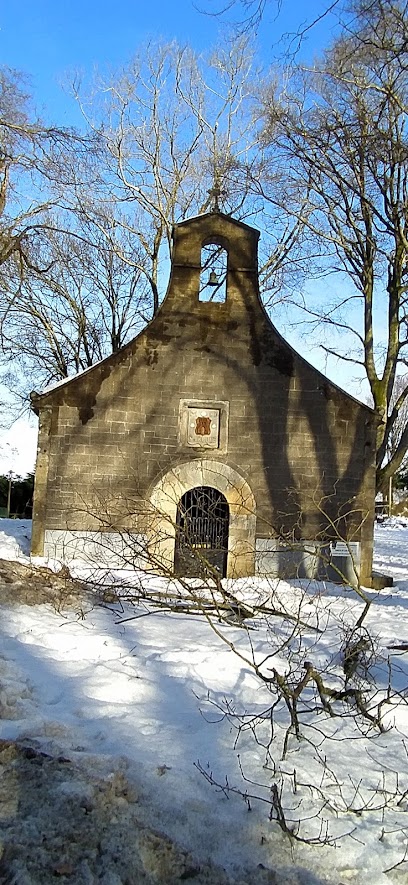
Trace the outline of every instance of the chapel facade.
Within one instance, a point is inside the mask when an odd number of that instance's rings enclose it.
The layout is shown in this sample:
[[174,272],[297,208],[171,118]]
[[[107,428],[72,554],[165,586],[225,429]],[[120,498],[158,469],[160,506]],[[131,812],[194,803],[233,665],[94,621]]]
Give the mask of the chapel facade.
[[150,324],[123,349],[81,374],[41,394],[32,394],[32,404],[40,419],[33,517],[32,554],[66,560],[82,558],[179,574],[196,574],[206,567],[230,578],[256,574],[327,577],[371,583],[374,505],[376,423],[373,411],[344,392],[297,354],[276,330],[260,301],[257,262],[258,230],[217,211],[183,221],[174,227],[171,273],[166,297]]

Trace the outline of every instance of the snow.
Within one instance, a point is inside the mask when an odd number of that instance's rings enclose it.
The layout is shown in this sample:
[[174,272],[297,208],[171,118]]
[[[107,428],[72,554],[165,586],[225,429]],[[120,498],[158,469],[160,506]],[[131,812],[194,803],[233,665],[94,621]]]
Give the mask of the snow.
[[[355,718],[345,704],[342,718],[305,713],[302,723],[303,741],[290,738],[288,756],[281,761],[285,718],[284,708],[278,711],[272,754],[277,771],[264,768],[268,725],[264,712],[272,701],[266,685],[255,675],[251,663],[272,655],[265,666],[284,672],[288,662],[283,644],[293,642],[291,622],[255,617],[247,630],[214,621],[214,631],[202,615],[147,610],[146,604],[95,604],[84,610],[55,611],[50,605],[3,605],[0,629],[0,739],[25,741],[51,755],[64,754],[84,765],[90,777],[123,765],[141,800],[144,824],[166,834],[203,863],[211,860],[239,882],[267,882],[265,869],[275,871],[279,885],[346,885],[387,885],[408,880],[408,863],[403,862],[408,832],[408,711],[407,702],[408,653],[388,646],[408,644],[408,521],[400,518],[376,527],[375,569],[394,576],[395,585],[378,593],[366,591],[373,602],[364,624],[374,638],[374,669],[377,684],[371,708],[386,696],[391,671],[394,692],[382,709],[385,732]],[[274,600],[310,624],[301,640],[296,636],[300,673],[306,656],[334,687],[346,631],[356,620],[364,604],[352,591],[335,585],[281,582],[275,589],[266,581],[252,579],[229,585],[243,600],[270,599],[273,588]],[[319,819],[327,822],[330,844],[309,845],[291,841],[269,817],[270,783],[277,783],[287,822],[303,820],[299,833],[313,840],[321,833]],[[0,558],[29,562],[30,521],[0,520]],[[65,783],[66,796],[86,791],[81,780]],[[239,714],[259,717],[238,734]],[[259,796],[249,802],[226,787]],[[149,577],[162,590],[166,582]],[[312,816],[321,808],[320,819]]]
[[8,560],[15,560],[23,562],[29,560],[31,537],[31,520],[8,519],[0,518],[0,558]]

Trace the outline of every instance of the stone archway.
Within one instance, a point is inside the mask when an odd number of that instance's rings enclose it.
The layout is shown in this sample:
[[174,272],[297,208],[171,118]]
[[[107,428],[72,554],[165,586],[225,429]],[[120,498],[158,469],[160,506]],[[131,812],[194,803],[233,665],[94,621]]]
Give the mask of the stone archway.
[[209,459],[197,459],[176,466],[159,479],[151,492],[150,501],[153,511],[153,517],[149,532],[149,545],[152,560],[163,567],[165,571],[173,570],[174,560],[177,508],[179,501],[186,492],[198,486],[208,486],[216,489],[224,495],[229,507],[229,527],[227,565],[226,572],[227,577],[242,577],[255,574],[255,550],[256,506],[254,497],[246,480],[234,469],[220,462]]

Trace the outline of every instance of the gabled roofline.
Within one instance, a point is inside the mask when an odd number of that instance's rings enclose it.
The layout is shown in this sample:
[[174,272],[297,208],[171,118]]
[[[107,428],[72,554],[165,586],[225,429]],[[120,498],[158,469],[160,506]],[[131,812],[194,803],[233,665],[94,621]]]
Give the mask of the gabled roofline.
[[[143,329],[122,347],[119,351],[108,355],[98,362],[68,378],[62,379],[54,384],[48,385],[42,392],[32,391],[30,397],[32,410],[38,415],[42,404],[52,399],[55,394],[65,388],[74,384],[88,374],[98,369],[103,371],[105,364],[119,362],[126,351],[131,349],[135,344],[149,329],[156,321],[157,313],[146,325]],[[296,359],[311,369],[325,383],[336,390],[343,396],[349,399],[372,415],[376,415],[375,410],[367,404],[362,402],[355,396],[347,391],[330,379],[297,351],[276,328],[260,297],[258,297],[259,306],[267,323],[273,330],[275,334]],[[250,232],[258,240],[261,232],[255,228],[224,213],[217,210],[213,210],[209,212],[202,213],[177,223],[173,224],[173,235],[177,228],[187,226],[193,222],[214,218],[219,218],[233,225]],[[166,297],[159,306],[159,312],[166,299]],[[171,282],[171,275],[166,295],[167,296]]]
[[177,222],[173,225],[172,232],[173,232],[179,227],[188,225],[192,222],[203,219],[207,219],[213,217],[218,217],[225,220],[234,225],[245,229],[249,231],[259,239],[260,235],[260,231],[247,223],[239,220],[230,215],[217,210],[211,210],[213,211],[198,214],[182,221]]

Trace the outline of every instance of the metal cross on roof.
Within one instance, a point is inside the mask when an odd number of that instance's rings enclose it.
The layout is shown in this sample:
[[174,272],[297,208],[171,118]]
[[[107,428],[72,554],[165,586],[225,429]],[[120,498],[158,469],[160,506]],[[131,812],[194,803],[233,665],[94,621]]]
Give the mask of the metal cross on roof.
[[210,198],[213,202],[212,209],[213,212],[220,212],[220,198],[225,197],[227,193],[220,186],[219,181],[215,178],[214,183],[212,188],[208,190]]

